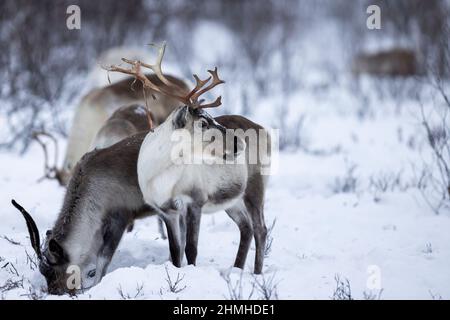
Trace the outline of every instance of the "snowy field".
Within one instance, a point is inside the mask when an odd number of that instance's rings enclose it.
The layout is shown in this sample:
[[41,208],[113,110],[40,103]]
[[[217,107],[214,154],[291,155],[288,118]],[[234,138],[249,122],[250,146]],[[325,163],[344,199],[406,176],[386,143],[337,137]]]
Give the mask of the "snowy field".
[[[427,150],[421,137],[416,134],[420,125],[415,113],[404,107],[401,118],[397,112],[389,112],[389,104],[379,107],[370,118],[361,120],[355,112],[340,112],[339,108],[330,109],[319,103],[313,105],[299,94],[297,101],[300,111],[308,116],[303,128],[305,143],[303,150],[281,152],[279,162],[279,170],[271,179],[267,194],[265,213],[268,227],[275,221],[270,237],[272,244],[265,261],[264,276],[266,283],[276,286],[274,291],[280,299],[331,299],[336,289],[336,276],[350,285],[352,297],[358,299],[371,297],[411,299],[416,298],[450,298],[450,275],[448,268],[450,257],[450,219],[448,212],[436,215],[426,203],[414,183],[414,167],[423,156],[419,150]],[[225,280],[230,273],[230,284],[233,288],[242,280],[241,298],[249,297],[254,283],[264,281],[252,276],[254,250],[250,251],[246,269],[241,277],[239,269],[228,269],[233,263],[239,240],[238,229],[223,211],[213,215],[205,215],[202,219],[197,266],[173,267],[169,260],[168,242],[159,237],[156,218],[139,221],[131,233],[125,234],[108,272],[100,284],[76,298],[83,299],[125,298],[154,299],[230,299],[231,293]],[[26,256],[32,253],[23,217],[8,203],[13,198],[30,210],[42,232],[51,228],[62,202],[64,190],[52,181],[37,182],[42,172],[42,157],[40,148],[35,146],[22,157],[9,153],[1,153],[0,160],[2,165],[0,201],[3,205],[0,229],[0,274],[1,296],[7,299],[37,297],[52,299],[69,298],[49,296],[44,293],[45,281]],[[174,294],[167,283],[167,272],[174,282],[178,276],[183,277]],[[386,188],[376,188],[371,180],[385,179]],[[258,300],[262,295],[257,284],[251,297]],[[7,284],[15,283],[19,287],[8,290]],[[334,97],[335,103],[340,103],[341,97]],[[415,139],[415,148],[411,147],[411,139]]]
[[[379,97],[374,79],[363,79],[358,91],[350,85],[354,81],[349,74],[333,81],[323,75],[313,59],[318,51],[303,49],[301,71],[302,87],[287,98],[285,127],[281,129],[280,135],[298,136],[300,142],[297,147],[288,147],[280,152],[278,172],[271,177],[266,196],[265,215],[267,225],[271,227],[263,276],[253,277],[254,246],[249,253],[245,271],[231,268],[238,248],[239,234],[237,227],[224,212],[202,216],[199,244],[198,265],[175,268],[169,260],[168,242],[160,238],[155,217],[137,222],[133,231],[125,234],[106,275],[98,285],[75,297],[63,296],[50,296],[45,293],[45,280],[36,268],[24,220],[10,202],[13,198],[30,211],[42,233],[51,228],[61,206],[65,190],[52,181],[37,182],[43,171],[43,157],[39,146],[34,145],[22,156],[12,152],[0,153],[0,284],[0,299],[229,299],[233,298],[330,299],[351,295],[353,299],[450,299],[450,211],[445,209],[436,215],[419,189],[421,172],[424,163],[431,163],[431,154],[421,122],[419,105],[405,89],[403,97]],[[279,98],[254,100],[248,118],[267,126],[277,128]],[[226,96],[223,110],[238,112],[228,105]],[[385,89],[396,85],[395,81],[380,86]],[[310,36],[320,42],[331,38]]]

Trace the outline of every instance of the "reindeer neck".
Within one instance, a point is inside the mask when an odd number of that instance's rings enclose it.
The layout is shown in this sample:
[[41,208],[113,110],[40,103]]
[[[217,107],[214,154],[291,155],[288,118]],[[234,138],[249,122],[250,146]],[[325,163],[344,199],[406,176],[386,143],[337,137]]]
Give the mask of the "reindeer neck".
[[155,173],[160,172],[167,168],[173,164],[171,157],[173,147],[176,141],[172,141],[172,133],[173,133],[171,121],[167,120],[153,131],[155,132],[150,132],[145,139],[140,150],[138,161],[138,174],[141,170],[139,168],[141,167],[147,171]]

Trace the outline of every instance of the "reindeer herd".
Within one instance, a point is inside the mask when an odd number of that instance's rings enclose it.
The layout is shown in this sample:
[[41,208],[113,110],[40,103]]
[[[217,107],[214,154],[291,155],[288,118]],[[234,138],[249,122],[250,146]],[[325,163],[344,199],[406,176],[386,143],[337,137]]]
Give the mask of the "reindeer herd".
[[[24,215],[33,248],[39,260],[39,270],[46,279],[49,294],[75,293],[82,289],[88,289],[101,281],[125,231],[132,229],[135,220],[155,215],[159,217],[162,235],[162,222],[166,226],[171,262],[181,268],[185,254],[188,264],[196,264],[201,215],[224,210],[237,225],[240,232],[240,241],[234,267],[244,268],[251,242],[255,238],[255,252],[254,273],[258,274],[262,272],[267,231],[264,218],[264,199],[268,176],[264,172],[265,164],[254,153],[268,153],[270,162],[271,141],[268,132],[261,126],[241,116],[225,115],[214,118],[205,109],[221,106],[221,97],[210,103],[204,103],[203,95],[224,82],[219,78],[217,69],[207,71],[212,75],[204,81],[194,74],[196,84],[191,90],[183,80],[162,73],[161,64],[165,49],[165,43],[160,47],[156,63],[152,65],[139,61],[121,59],[131,67],[111,66],[105,68],[110,72],[122,72],[132,77],[102,88],[93,90],[82,99],[75,114],[62,169],[52,168],[53,176],[67,189],[60,212],[52,229],[47,231],[45,241],[41,244],[39,230],[29,213],[13,199],[12,204]],[[205,136],[213,136],[220,147],[209,152],[203,161],[194,161],[200,155],[204,157],[209,141],[192,139],[175,140],[174,136],[193,136],[198,132]],[[80,285],[74,287],[68,285],[71,274],[67,271],[72,265],[79,269]],[[236,134],[236,130],[258,132],[257,141],[252,141],[249,136]],[[151,70],[153,74],[143,73],[144,69]]]

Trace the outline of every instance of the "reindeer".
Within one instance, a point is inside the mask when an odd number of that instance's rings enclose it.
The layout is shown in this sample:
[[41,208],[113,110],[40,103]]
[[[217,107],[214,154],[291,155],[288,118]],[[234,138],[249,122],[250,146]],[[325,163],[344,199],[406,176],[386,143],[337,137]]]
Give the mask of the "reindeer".
[[[183,105],[172,112],[165,121],[152,132],[148,133],[140,149],[137,166],[139,184],[145,200],[160,216],[166,224],[172,261],[175,266],[181,267],[184,250],[189,264],[196,264],[198,238],[201,214],[224,210],[238,226],[240,231],[240,243],[234,266],[243,269],[253,235],[255,239],[256,253],[254,271],[257,275],[262,271],[267,230],[264,219],[264,195],[268,177],[262,174],[263,165],[261,161],[251,162],[252,152],[260,152],[259,146],[264,145],[270,149],[270,138],[266,131],[259,125],[241,116],[224,116],[214,119],[203,109],[221,106],[221,96],[211,103],[203,104],[200,96],[223,82],[218,76],[217,69],[208,71],[212,77],[212,82],[207,85],[211,77],[202,81],[195,74],[196,86],[188,93],[165,77],[161,71],[161,57],[155,65],[149,65],[140,61],[122,60],[131,65],[130,70],[112,65],[108,70],[129,74],[141,81],[143,85],[179,100]],[[175,144],[173,134],[185,129],[191,136],[196,127],[201,129],[204,133],[210,133],[215,130],[222,134],[222,139],[226,134],[228,129],[245,131],[250,130],[260,132],[257,150],[251,148],[255,141],[246,142],[235,134],[230,144],[222,140],[225,150],[212,156],[217,160],[237,157],[241,154],[245,159],[240,163],[225,164],[219,163],[197,165],[193,164],[175,163],[172,154]],[[159,87],[141,72],[142,66],[153,70],[166,87]],[[186,144],[184,150],[196,149],[196,145],[189,140]],[[173,91],[167,92],[167,87],[172,87]]]
[[[148,131],[152,129],[153,123],[152,116],[148,108],[138,104],[130,104],[132,105],[122,107],[115,111],[98,132],[90,149],[95,149],[106,148],[126,138],[143,131]],[[162,238],[167,239],[161,219],[159,217],[158,222],[158,227]],[[128,227],[130,232],[133,227],[133,223]]]
[[[107,148],[94,150],[84,155],[74,168],[73,176],[68,184],[62,208],[52,229],[47,231],[43,249],[41,247],[39,231],[30,214],[16,202],[12,200],[13,204],[24,216],[28,229],[32,246],[38,258],[40,271],[47,281],[48,290],[49,294],[77,293],[77,289],[87,289],[98,283],[105,274],[108,266],[124,232],[137,219],[156,214],[144,201],[137,181],[137,160],[141,144],[148,132],[144,131],[121,141]],[[80,271],[80,287],[68,287],[69,275],[67,271],[70,266],[77,266]]]
[[151,116],[145,106],[138,104],[133,104],[121,107],[112,114],[97,133],[94,139],[90,149],[96,149],[106,148],[126,138],[143,131],[150,131],[152,123]]
[[352,73],[356,75],[365,74],[365,73],[380,76],[402,76],[404,77],[417,75],[420,72],[416,55],[414,51],[408,49],[394,48],[394,49],[372,53],[362,53],[356,56],[353,61],[351,67]]
[[[90,151],[90,147],[95,145],[94,140],[96,135],[107,120],[109,116],[121,106],[133,104],[147,104],[152,111],[153,122],[157,125],[163,122],[170,113],[177,105],[176,100],[166,95],[162,95],[158,92],[150,88],[144,88],[140,82],[136,82],[131,78],[126,79],[102,88],[98,88],[93,90],[83,97],[77,108],[69,136],[65,157],[62,168],[58,170],[57,178],[61,185],[66,185],[77,162],[86,152]],[[181,80],[172,76],[167,76],[167,79],[181,87],[187,88],[187,85]],[[153,82],[161,86],[162,84],[157,76],[153,75],[147,75]],[[155,99],[146,99],[151,97]]]

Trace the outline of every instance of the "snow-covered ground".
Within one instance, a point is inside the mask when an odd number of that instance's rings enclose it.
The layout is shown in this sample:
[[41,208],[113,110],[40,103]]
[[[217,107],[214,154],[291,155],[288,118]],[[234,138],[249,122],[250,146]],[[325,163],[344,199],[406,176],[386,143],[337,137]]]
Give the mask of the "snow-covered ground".
[[[278,173],[271,177],[266,200],[265,214],[268,226],[276,221],[270,237],[274,239],[264,267],[266,281],[276,284],[278,297],[282,299],[327,299],[332,297],[336,286],[336,274],[343,280],[348,279],[354,298],[364,298],[364,294],[377,295],[382,290],[381,298],[415,298],[450,297],[450,273],[447,268],[450,261],[450,218],[449,212],[437,215],[430,209],[415,186],[413,165],[422,160],[421,147],[411,148],[411,138],[415,137],[418,145],[424,142],[417,135],[419,123],[414,114],[406,109],[400,117],[397,112],[388,112],[389,105],[382,105],[369,119],[361,120],[354,112],[343,113],[337,108],[328,108],[323,104],[309,105],[309,98],[299,94],[295,101],[301,111],[308,116],[302,131],[307,141],[304,150],[281,152]],[[108,273],[99,285],[79,296],[78,299],[97,298],[120,298],[179,299],[231,298],[225,277],[231,270],[230,285],[235,286],[241,275],[238,269],[229,270],[237,250],[239,235],[237,228],[224,212],[203,216],[199,246],[198,265],[175,268],[169,261],[168,243],[160,238],[155,217],[140,221],[131,233],[125,234]],[[43,232],[51,227],[61,205],[64,190],[52,181],[36,182],[42,172],[42,151],[35,145],[23,157],[9,153],[1,153],[0,158],[2,169],[0,175],[1,186],[0,201],[3,205],[0,229],[0,286],[19,280],[21,285],[13,290],[0,289],[3,298],[27,298],[31,292],[48,299],[55,299],[40,292],[45,286],[45,280],[27,259],[27,253],[32,253],[25,224],[21,215],[8,203],[14,198],[28,208]],[[242,274],[243,298],[249,297],[255,279],[251,273],[254,255],[254,249],[249,254],[246,271]],[[370,185],[370,179],[384,178],[399,175],[400,179],[384,192]],[[179,286],[182,291],[173,294],[168,287],[166,268],[173,282],[179,273],[183,278]],[[261,298],[261,293],[256,289],[251,298]]]
[[[272,243],[264,264],[264,278],[252,276],[254,248],[250,251],[245,270],[231,269],[238,246],[239,234],[237,227],[224,212],[203,216],[199,244],[198,265],[176,268],[169,262],[168,242],[160,238],[155,217],[137,222],[133,231],[124,235],[107,274],[99,284],[75,298],[80,299],[229,299],[234,293],[243,298],[262,299],[261,284],[265,281],[265,289],[273,289],[272,298],[289,299],[331,299],[335,293],[338,279],[343,283],[339,288],[346,290],[350,287],[353,298],[410,299],[450,298],[450,212],[444,210],[438,215],[431,209],[418,188],[423,162],[429,163],[431,153],[427,145],[419,114],[418,104],[407,94],[400,98],[378,98],[373,80],[362,81],[358,92],[350,84],[354,79],[346,75],[339,79],[328,80],[308,63],[308,55],[315,57],[317,52],[306,47],[300,54],[305,60],[301,68],[302,88],[289,96],[287,110],[286,125],[281,133],[290,136],[299,134],[300,148],[287,148],[279,154],[279,171],[271,177],[266,197],[265,216],[268,227],[273,225],[269,238]],[[29,210],[43,233],[51,227],[62,204],[64,189],[51,181],[36,182],[42,174],[43,160],[40,148],[34,144],[23,156],[12,153],[0,153],[0,201],[2,208],[0,215],[0,297],[7,299],[27,298],[68,299],[68,296],[50,296],[45,293],[45,280],[27,256],[33,256],[24,219],[10,204],[12,197]],[[265,99],[252,102],[251,119],[269,127],[276,127],[281,99]],[[172,291],[168,282],[175,282],[178,276],[181,280]],[[225,111],[234,109],[224,105]]]

